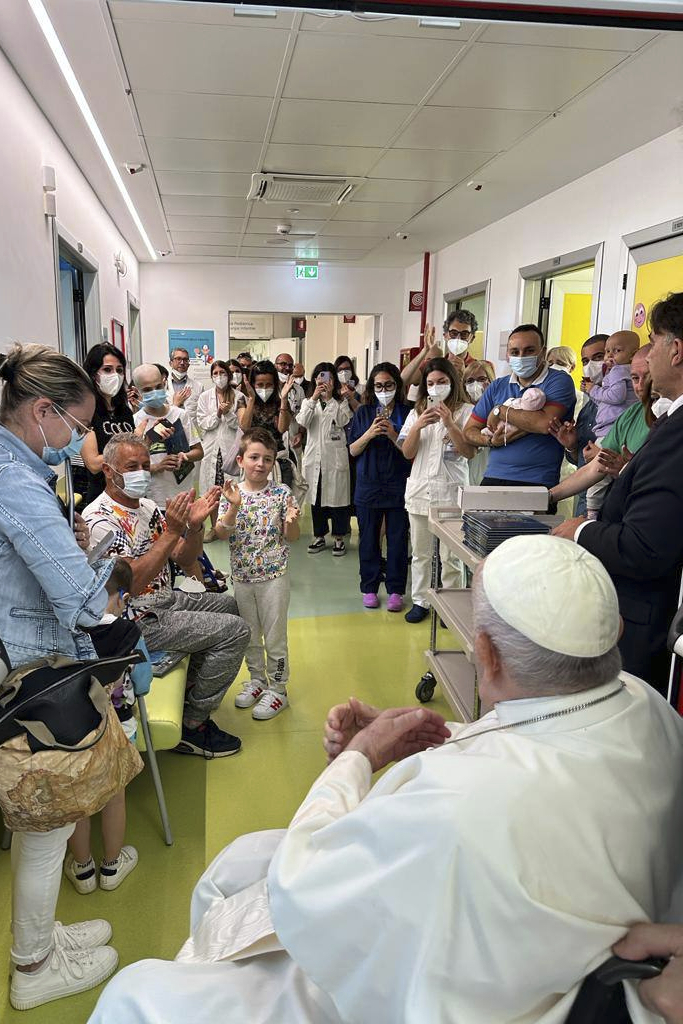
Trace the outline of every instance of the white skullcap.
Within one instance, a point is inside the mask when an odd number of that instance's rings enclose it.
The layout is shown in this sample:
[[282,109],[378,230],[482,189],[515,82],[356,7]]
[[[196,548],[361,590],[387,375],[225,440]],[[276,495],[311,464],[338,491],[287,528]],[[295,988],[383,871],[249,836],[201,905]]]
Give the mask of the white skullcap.
[[488,555],[483,564],[482,581],[484,592],[491,606],[501,619],[538,645],[552,651],[570,656],[588,658],[606,654],[618,641],[620,624],[617,594],[609,575],[597,558],[573,542],[548,535],[510,537]]

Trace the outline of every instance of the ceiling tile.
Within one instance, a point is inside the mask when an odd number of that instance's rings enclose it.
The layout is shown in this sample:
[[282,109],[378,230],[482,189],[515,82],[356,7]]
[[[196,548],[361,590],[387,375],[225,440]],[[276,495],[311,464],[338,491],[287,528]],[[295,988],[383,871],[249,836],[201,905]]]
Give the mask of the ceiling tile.
[[260,145],[253,143],[244,143],[203,140],[169,139],[148,139],[148,146],[153,165],[155,170],[204,171],[216,171],[251,172],[255,170],[261,151]]
[[385,237],[391,230],[391,226],[386,221],[382,222],[375,221],[371,222],[338,220],[334,219],[322,230],[331,232],[334,236],[369,237],[367,238]]
[[267,126],[272,100],[266,97],[213,95],[193,93],[154,93],[137,90],[135,96],[136,105],[144,133],[147,138],[157,137],[197,139],[235,140],[249,142],[261,142]]
[[368,237],[356,235],[346,237],[333,235],[329,235],[325,233],[318,235],[316,240],[319,247],[328,250],[368,250],[383,241],[386,236],[386,231],[382,234],[375,237]]
[[364,176],[382,152],[381,148],[369,148],[334,146],[301,146],[278,143],[269,145],[262,170],[275,172],[317,174],[344,174],[352,176]]
[[199,196],[225,196],[239,198],[247,197],[251,184],[251,175],[247,173],[230,173],[159,170],[155,169],[158,187],[162,195]]
[[270,220],[263,218],[257,219],[252,216],[249,220],[247,229],[250,234],[264,236],[269,235],[274,236],[276,233],[276,226],[283,221],[287,223],[291,223],[294,232],[317,233],[324,225],[324,220],[309,220],[298,218],[280,218],[274,217]]
[[411,123],[398,139],[396,145],[402,148],[465,151],[488,151],[497,152],[510,147],[514,142],[546,117],[547,112],[453,107],[443,107],[429,106],[421,109]]
[[342,146],[385,146],[413,110],[412,105],[328,101],[324,100],[284,99],[280,104],[271,142]]
[[418,18],[392,16],[376,18],[372,15],[360,15],[347,14],[336,16],[305,14],[301,26],[301,32],[315,32],[336,35],[382,36],[387,37],[402,36],[421,39],[436,39],[459,42],[467,40],[479,26],[476,22],[460,21],[460,28],[423,28],[418,25]]
[[487,27],[480,41],[488,43],[525,44],[552,47],[569,47],[584,49],[635,51],[655,37],[657,33],[638,30],[597,27],[509,24],[494,24]]
[[[315,222],[320,226],[331,217],[337,206],[325,206],[313,204],[302,203],[296,208],[288,204],[274,203],[268,203],[261,201],[252,201],[251,206],[251,220],[276,222],[285,221],[298,225],[305,221],[308,230],[311,223]],[[298,209],[297,213],[289,212],[294,209]]]
[[442,182],[416,181],[405,181],[389,179],[370,179],[354,195],[354,203],[375,202],[409,203],[423,205],[430,202],[443,192],[445,187]]
[[185,244],[200,245],[211,245],[230,246],[237,245],[241,237],[239,232],[230,233],[226,232],[189,231],[177,230],[172,231],[172,239],[175,245]]
[[180,255],[208,255],[230,257],[234,257],[237,251],[236,247],[216,245],[202,245],[180,244],[175,246],[176,253]]
[[495,154],[484,152],[470,152],[434,151],[414,149],[394,149],[385,154],[371,173],[371,177],[410,179],[449,182],[457,182],[483,164]]
[[537,110],[541,97],[544,109],[555,110],[598,79],[628,55],[622,52],[476,43],[429,101],[433,105],[465,107],[469,106],[523,110]]
[[340,207],[331,224],[335,224],[339,221],[366,221],[401,224],[417,212],[421,207],[417,204],[373,203],[359,203],[351,202]]
[[400,38],[329,36],[313,33],[299,35],[284,92],[286,97],[365,101],[371,98],[374,102],[415,104],[420,100],[463,45],[456,42]]
[[[321,259],[328,258],[348,260],[356,259],[364,255],[366,250],[355,250],[351,251],[316,248],[315,250],[307,250],[293,246],[289,247],[274,247],[242,246],[240,250],[240,256],[245,258],[254,257],[261,257],[283,259]],[[281,251],[286,248],[286,252]]]
[[188,216],[168,216],[168,225],[171,232],[176,231],[235,232],[241,232],[243,218]]
[[190,92],[273,97],[289,33],[283,30],[246,27],[207,25],[168,21],[118,21],[116,31],[127,73],[133,89],[167,92]]
[[245,199],[207,196],[161,196],[166,215],[189,215],[214,216],[243,217],[247,210],[248,205]]
[[[245,16],[235,16],[232,8],[218,3],[200,3],[195,0],[191,3],[166,2],[143,0],[136,2],[132,0],[107,0],[113,20],[161,21],[190,22],[215,25],[242,25],[251,23]],[[284,10],[278,10],[277,17],[254,19],[258,25],[267,28],[290,29],[294,15]]]

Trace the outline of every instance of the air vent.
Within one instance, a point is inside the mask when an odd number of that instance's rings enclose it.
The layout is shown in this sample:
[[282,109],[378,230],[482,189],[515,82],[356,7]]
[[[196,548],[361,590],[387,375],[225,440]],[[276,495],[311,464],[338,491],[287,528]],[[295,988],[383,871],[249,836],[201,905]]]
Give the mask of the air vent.
[[683,219],[678,219],[680,220],[673,221],[671,227],[671,233],[679,233],[683,231]]
[[363,184],[365,179],[336,176],[316,176],[272,173],[268,174],[254,173],[252,177],[251,189],[246,199],[270,203],[337,205],[346,202],[357,189]]

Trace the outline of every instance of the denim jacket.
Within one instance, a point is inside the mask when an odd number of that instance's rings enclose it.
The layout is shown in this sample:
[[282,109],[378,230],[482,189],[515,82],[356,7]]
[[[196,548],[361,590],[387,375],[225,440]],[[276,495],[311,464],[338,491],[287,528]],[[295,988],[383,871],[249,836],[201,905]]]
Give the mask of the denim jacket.
[[88,564],[86,555],[78,546],[52,487],[56,479],[53,471],[15,435],[0,424],[0,634],[13,668],[53,653],[80,659],[96,658],[90,636],[82,629],[98,625],[108,603],[105,584],[111,573],[113,561],[101,562],[96,570]]

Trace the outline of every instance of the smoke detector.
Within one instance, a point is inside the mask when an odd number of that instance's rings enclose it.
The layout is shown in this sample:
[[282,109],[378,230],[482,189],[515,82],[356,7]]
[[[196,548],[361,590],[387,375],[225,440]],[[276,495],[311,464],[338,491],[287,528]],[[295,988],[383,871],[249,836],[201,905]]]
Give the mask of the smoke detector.
[[293,231],[291,223],[284,222],[276,225],[276,237],[267,238],[264,244],[272,246],[279,246],[295,244],[300,241],[305,241],[316,237],[315,233],[305,233]]

